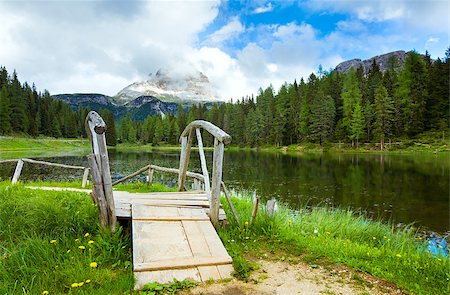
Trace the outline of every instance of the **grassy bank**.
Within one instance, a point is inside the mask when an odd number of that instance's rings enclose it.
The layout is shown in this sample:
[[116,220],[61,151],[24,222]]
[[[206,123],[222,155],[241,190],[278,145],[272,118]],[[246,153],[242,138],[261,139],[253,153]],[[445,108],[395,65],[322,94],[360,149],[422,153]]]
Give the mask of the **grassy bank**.
[[87,193],[40,191],[27,189],[20,185],[12,186],[8,183],[0,183],[0,294],[43,294],[44,290],[51,294],[122,294],[132,289],[133,285],[133,277],[131,267],[131,257],[130,242],[127,235],[123,235],[120,231],[115,234],[99,234],[99,229],[97,210]]
[[[3,181],[0,186],[0,294],[42,294],[45,290],[52,294],[130,294],[134,284],[131,262],[131,247],[128,235],[120,231],[115,234],[99,234],[97,210],[87,193],[27,190],[22,184],[13,186]],[[239,226],[232,220],[226,202],[222,200],[230,222],[228,227],[220,229],[219,233],[233,260],[237,277],[245,280],[253,269],[257,267],[253,261],[257,257],[287,261],[293,264],[302,259],[312,266],[319,265],[342,264],[387,280],[412,293],[423,294],[444,294],[449,292],[450,258],[433,257],[424,251],[424,241],[408,228],[394,229],[391,225],[370,220],[365,217],[346,210],[323,208],[293,212],[286,208],[281,208],[274,217],[268,217],[261,206],[254,225],[248,223],[253,204],[249,198],[232,198],[243,225]],[[139,183],[121,185],[116,188],[131,191],[173,190],[158,184],[149,185]],[[37,183],[48,186],[77,186],[70,183],[47,183]]]
[[0,137],[0,159],[10,159],[22,157],[49,156],[66,155],[70,154],[85,153],[89,152],[90,145],[87,139],[59,139],[43,137],[37,138],[9,137]]
[[250,199],[233,199],[242,224],[239,228],[233,221],[230,227],[219,231],[221,237],[231,256],[238,276],[245,279],[255,266],[251,261],[253,257],[270,257],[274,259],[287,260],[294,263],[300,259],[309,262],[313,268],[315,264],[342,264],[394,283],[408,292],[420,294],[442,294],[450,292],[450,259],[442,257],[433,257],[424,251],[425,242],[410,229],[395,230],[392,225],[370,220],[363,216],[347,210],[324,208],[317,208],[310,211],[305,209],[298,212],[293,212],[286,208],[281,208],[274,217],[268,217],[262,207],[253,226],[248,224],[253,205]]

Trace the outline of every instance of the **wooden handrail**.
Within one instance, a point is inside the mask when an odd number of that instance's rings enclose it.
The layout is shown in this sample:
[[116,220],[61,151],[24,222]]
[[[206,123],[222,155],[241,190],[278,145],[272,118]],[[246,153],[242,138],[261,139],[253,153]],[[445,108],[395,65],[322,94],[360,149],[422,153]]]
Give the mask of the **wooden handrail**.
[[[170,173],[177,174],[179,173],[179,170],[175,168],[171,168],[163,167],[155,165],[148,165],[141,168],[135,172],[113,182],[112,185],[114,186],[120,183],[136,176],[150,169],[153,170],[157,171]],[[196,173],[188,171],[187,170],[186,176],[189,177],[202,181],[204,181],[204,179],[203,175]],[[150,180],[149,178],[149,182],[151,182]]]
[[18,182],[20,176],[25,162],[33,164],[37,164],[55,167],[70,169],[75,169],[82,170],[84,171],[82,181],[82,187],[84,188],[87,184],[87,179],[89,174],[90,168],[81,166],[77,166],[62,164],[43,161],[36,160],[25,158],[20,158],[22,159],[12,160],[6,160],[0,161],[0,163],[13,162],[17,162],[16,168],[11,182],[14,184]]
[[[220,195],[222,179],[222,169],[223,163],[224,145],[231,142],[231,136],[215,125],[209,122],[201,120],[196,120],[187,125],[180,137],[181,148],[178,184],[178,190],[180,191],[184,190],[184,184],[188,167],[190,154],[194,131],[197,136],[201,165],[210,205],[210,217],[213,224],[217,226],[219,222],[219,215]],[[214,136],[214,145],[212,178],[210,192],[208,191],[209,185],[209,174],[206,167],[206,162],[203,149],[203,143],[201,137],[200,128],[204,129]]]
[[207,121],[201,120],[196,120],[188,124],[182,133],[180,137],[180,143],[182,142],[182,138],[188,136],[191,131],[197,128],[202,128],[206,130],[218,140],[223,143],[228,145],[231,141],[231,136],[218,127],[211,123]]

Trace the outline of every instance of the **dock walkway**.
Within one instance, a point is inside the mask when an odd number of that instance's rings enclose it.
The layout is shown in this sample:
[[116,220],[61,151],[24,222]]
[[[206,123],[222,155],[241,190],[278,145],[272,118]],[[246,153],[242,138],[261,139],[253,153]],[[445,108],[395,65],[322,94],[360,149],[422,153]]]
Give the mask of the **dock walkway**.
[[136,289],[141,289],[146,283],[154,281],[162,283],[170,282],[174,279],[181,280],[189,278],[203,283],[209,279],[217,280],[229,278],[233,270],[232,259],[228,254],[214,228],[207,214],[208,201],[205,193],[185,192],[161,193],[151,193],[147,194],[120,192],[114,192],[116,207],[116,215],[126,217],[129,211],[131,216],[132,224],[133,258],[133,268],[136,280]]

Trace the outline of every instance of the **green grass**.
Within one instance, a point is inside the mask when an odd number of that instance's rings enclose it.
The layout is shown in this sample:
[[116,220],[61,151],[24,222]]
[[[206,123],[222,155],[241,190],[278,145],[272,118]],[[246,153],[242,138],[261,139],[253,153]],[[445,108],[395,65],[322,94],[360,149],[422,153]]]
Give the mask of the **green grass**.
[[[43,191],[27,189],[21,184],[13,186],[6,182],[0,182],[0,294],[40,294],[44,291],[54,294],[133,294],[134,281],[131,264],[130,238],[119,230],[116,234],[99,233],[98,213],[88,194],[66,191]],[[262,206],[253,225],[248,224],[252,209],[252,203],[249,198],[232,198],[242,223],[239,227],[232,219],[226,202],[222,200],[230,222],[229,227],[219,229],[219,234],[233,260],[237,278],[246,279],[251,271],[259,267],[253,261],[255,257],[274,259],[296,263],[301,259],[313,266],[319,264],[342,264],[386,280],[409,292],[419,294],[447,294],[450,290],[450,258],[432,257],[423,251],[424,241],[409,228],[397,229],[386,223],[370,220],[362,215],[347,210],[326,208],[318,208],[311,210],[292,211],[282,206],[274,217],[267,217]],[[159,190],[171,190],[159,184],[149,185],[138,183],[118,186],[124,190],[140,192]],[[163,287],[172,290],[183,289],[184,281]],[[146,293],[150,294],[161,286],[150,285]],[[71,183],[59,183],[58,187],[64,185],[73,187]],[[98,267],[89,266],[95,261]]]
[[48,156],[67,155],[70,150],[70,154],[84,154],[89,150],[90,146],[88,139],[59,139],[44,137],[35,138],[15,137],[4,137],[0,139],[0,147],[1,159],[10,159],[24,157]]
[[[44,290],[52,294],[120,294],[132,290],[134,283],[133,274],[131,268],[131,255],[130,242],[128,236],[119,231],[114,234],[100,234],[99,229],[97,208],[93,204],[88,194],[65,191],[61,192],[31,190],[19,185],[12,186],[8,183],[2,182],[0,188],[0,294],[41,294]],[[91,262],[97,262],[97,268],[91,267]]]
[[153,192],[176,192],[177,188],[172,187],[168,187],[160,183],[154,183],[150,184],[137,181],[133,183],[129,183],[119,184],[112,188],[121,191],[125,191],[138,193]]
[[407,291],[418,294],[448,294],[450,290],[450,258],[432,257],[423,251],[424,245],[420,237],[416,237],[411,228],[406,228],[399,230],[394,230],[392,225],[370,220],[363,216],[347,210],[326,208],[317,208],[311,211],[304,209],[297,213],[282,207],[274,217],[268,217],[261,207],[254,225],[248,224],[253,205],[250,199],[242,199],[232,198],[242,223],[241,227],[237,226],[233,221],[227,206],[225,206],[231,224],[228,228],[219,230],[220,236],[233,259],[236,275],[241,278],[246,279],[250,271],[257,267],[248,257],[273,257],[280,260],[295,261],[301,259],[311,264],[342,264],[361,271],[369,273],[376,277],[382,278],[397,285]]

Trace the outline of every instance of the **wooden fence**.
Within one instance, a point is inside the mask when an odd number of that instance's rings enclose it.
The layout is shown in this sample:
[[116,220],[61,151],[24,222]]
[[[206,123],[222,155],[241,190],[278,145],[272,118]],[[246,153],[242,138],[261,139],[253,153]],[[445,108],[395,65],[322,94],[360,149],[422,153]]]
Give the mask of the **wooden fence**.
[[1,159],[0,163],[17,162],[16,166],[15,171],[12,178],[12,184],[13,184],[17,183],[20,177],[21,173],[23,169],[24,163],[36,164],[48,166],[55,167],[70,169],[82,170],[84,171],[82,181],[82,188],[86,187],[88,179],[90,168],[81,166],[77,166],[62,164],[36,160],[25,158],[20,158],[22,159],[2,160]]

